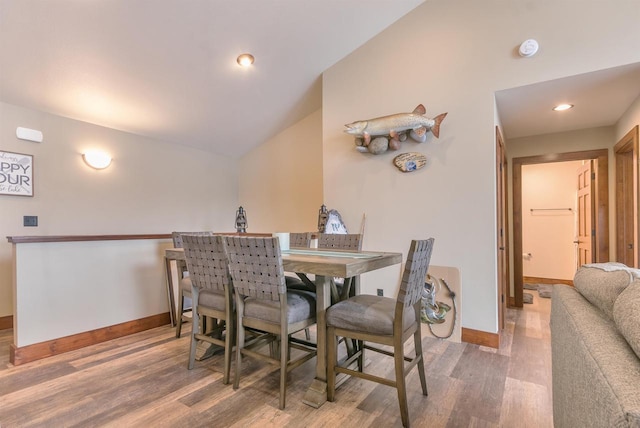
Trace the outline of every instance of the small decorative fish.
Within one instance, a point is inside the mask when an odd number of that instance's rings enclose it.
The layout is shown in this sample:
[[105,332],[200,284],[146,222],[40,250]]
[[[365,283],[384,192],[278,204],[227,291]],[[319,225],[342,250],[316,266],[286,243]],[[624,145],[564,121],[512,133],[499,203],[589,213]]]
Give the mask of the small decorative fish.
[[423,167],[426,163],[426,156],[420,153],[416,152],[410,152],[401,154],[395,157],[393,161],[394,165],[403,172],[410,172],[415,171]]
[[426,108],[421,104],[416,107],[412,113],[400,113],[367,120],[358,121],[344,125],[348,128],[343,132],[362,138],[365,146],[368,146],[372,136],[388,136],[393,140],[398,140],[399,135],[410,130],[410,136],[417,141],[424,142],[426,138],[426,132],[431,131],[436,138],[438,138],[440,125],[448,113],[441,114],[433,118],[425,117]]

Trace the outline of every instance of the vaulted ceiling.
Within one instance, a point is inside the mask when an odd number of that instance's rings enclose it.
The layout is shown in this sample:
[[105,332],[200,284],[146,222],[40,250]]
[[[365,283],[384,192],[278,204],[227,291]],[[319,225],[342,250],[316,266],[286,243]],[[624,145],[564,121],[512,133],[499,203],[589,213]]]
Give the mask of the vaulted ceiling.
[[[6,102],[161,140],[195,147],[231,156],[239,156],[321,107],[321,73],[425,0],[137,0],[130,1],[102,0],[0,0],[0,101]],[[246,70],[238,66],[235,58],[244,51],[255,55],[255,64]]]

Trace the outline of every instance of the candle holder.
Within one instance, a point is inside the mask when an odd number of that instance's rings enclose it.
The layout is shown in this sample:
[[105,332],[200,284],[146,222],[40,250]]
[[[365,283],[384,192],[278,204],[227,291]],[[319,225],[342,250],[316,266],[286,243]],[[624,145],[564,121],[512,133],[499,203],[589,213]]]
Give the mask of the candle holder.
[[238,233],[246,233],[246,231],[248,224],[246,216],[246,211],[244,210],[242,206],[241,205],[237,211],[236,210],[235,226]]
[[319,210],[318,217],[318,232],[321,233],[325,233],[327,221],[328,219],[328,212],[326,206],[323,204]]

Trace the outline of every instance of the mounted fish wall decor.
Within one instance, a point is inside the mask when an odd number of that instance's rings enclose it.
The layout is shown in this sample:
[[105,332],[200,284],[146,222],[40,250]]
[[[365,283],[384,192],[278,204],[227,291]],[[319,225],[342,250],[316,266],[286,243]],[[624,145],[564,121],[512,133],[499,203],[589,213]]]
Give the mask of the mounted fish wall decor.
[[356,149],[364,153],[381,154],[389,150],[399,150],[403,142],[409,137],[418,142],[426,142],[426,132],[430,131],[438,139],[440,125],[448,113],[441,114],[433,118],[426,117],[426,108],[421,104],[416,107],[412,113],[400,113],[367,120],[358,121],[344,125],[348,128],[343,132],[355,136]]
[[427,160],[426,156],[420,153],[414,152],[410,152],[401,154],[395,157],[393,161],[394,165],[403,172],[410,172],[415,171],[421,168],[426,165]]

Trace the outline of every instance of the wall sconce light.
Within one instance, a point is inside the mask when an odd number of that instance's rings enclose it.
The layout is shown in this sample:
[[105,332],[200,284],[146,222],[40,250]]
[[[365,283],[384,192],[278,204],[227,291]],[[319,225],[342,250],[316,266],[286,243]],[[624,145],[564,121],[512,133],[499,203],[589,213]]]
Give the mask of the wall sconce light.
[[89,151],[84,153],[83,153],[82,157],[86,164],[93,168],[98,169],[103,169],[107,168],[110,164],[112,160],[111,156],[105,152],[99,151]]
[[246,212],[241,205],[236,212],[235,226],[238,233],[246,233],[246,229],[248,225],[246,216]]
[[243,67],[247,67],[253,64],[255,59],[254,56],[248,53],[245,53],[238,56],[237,61],[238,64]]

